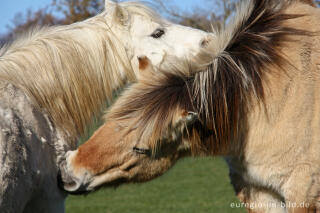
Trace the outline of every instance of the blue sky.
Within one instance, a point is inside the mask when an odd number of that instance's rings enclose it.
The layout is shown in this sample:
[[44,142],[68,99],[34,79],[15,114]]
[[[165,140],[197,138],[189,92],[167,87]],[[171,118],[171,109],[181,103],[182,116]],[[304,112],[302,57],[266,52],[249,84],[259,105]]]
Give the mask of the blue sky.
[[7,25],[11,24],[15,14],[19,13],[20,12],[24,12],[29,8],[33,10],[35,10],[46,6],[50,4],[52,0],[2,0],[0,8],[0,34],[5,32],[7,29]]
[[[51,4],[52,0],[1,0],[0,13],[0,34],[5,33],[7,30],[7,25],[11,25],[13,19],[15,15],[16,14],[20,12],[24,12],[28,9],[32,9],[33,11]],[[176,3],[178,6],[184,9],[187,9],[195,5],[199,4],[199,0],[172,0],[172,2]]]

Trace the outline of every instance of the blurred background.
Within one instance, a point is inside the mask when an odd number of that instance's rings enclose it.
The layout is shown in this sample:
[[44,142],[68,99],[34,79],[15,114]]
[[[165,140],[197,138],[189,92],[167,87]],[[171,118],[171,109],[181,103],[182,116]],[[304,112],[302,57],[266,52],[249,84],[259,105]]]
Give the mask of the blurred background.
[[[115,189],[103,189],[86,196],[69,196],[66,202],[66,213],[171,213],[206,213],[217,212],[221,213],[236,212],[245,212],[243,208],[231,208],[231,204],[240,205],[229,182],[228,171],[225,162],[220,158],[187,158],[179,161],[177,165],[169,172],[153,181],[143,184],[132,184],[122,186]],[[24,32],[36,25],[60,25],[69,24],[86,19],[97,14],[103,10],[104,6],[103,0],[12,0],[8,1],[2,0],[0,11],[0,47],[7,42],[14,39],[19,33]],[[158,13],[174,22],[208,31],[213,27],[218,27],[226,23],[233,13],[238,0],[147,0]],[[91,130],[91,134],[99,124],[98,123]],[[320,4],[320,0],[316,0],[318,7]]]
[[[0,8],[0,45],[5,43],[15,38],[16,35],[27,30],[36,25],[58,25],[69,24],[86,19],[99,13],[104,9],[104,0],[12,0],[8,1],[2,0],[3,1]],[[184,25],[190,26],[204,30],[210,31],[212,27],[218,27],[225,23],[234,11],[236,2],[241,0],[143,0],[151,5],[157,12],[174,22]],[[315,0],[316,4],[320,6],[320,0]]]
[[[80,21],[95,15],[104,9],[104,0],[15,0],[3,1],[0,8],[0,45],[12,39],[18,34],[27,30],[35,25],[45,25],[68,24],[75,22]],[[209,31],[211,30],[211,25],[216,26],[225,22],[232,13],[233,12],[236,0],[145,0],[149,3],[162,15],[171,20],[178,23]]]

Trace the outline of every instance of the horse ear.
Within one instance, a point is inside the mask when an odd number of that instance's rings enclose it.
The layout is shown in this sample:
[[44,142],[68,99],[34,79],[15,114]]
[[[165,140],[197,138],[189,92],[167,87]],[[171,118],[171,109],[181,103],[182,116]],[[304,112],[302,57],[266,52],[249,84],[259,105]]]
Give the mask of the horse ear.
[[142,74],[143,73],[147,71],[148,72],[152,72],[153,70],[152,64],[148,57],[144,56],[138,56],[139,66],[139,70]]
[[188,112],[184,110],[180,113],[178,113],[177,118],[172,124],[164,133],[161,138],[163,140],[175,141],[183,136],[184,132],[185,129],[192,126],[192,125],[198,121],[198,114],[194,112]]
[[153,65],[152,67],[152,62],[150,61],[148,57],[144,56],[138,56],[137,59],[138,57],[139,68],[139,72],[137,74],[137,79],[140,80],[142,78],[148,78],[148,76],[154,72]]
[[114,20],[124,26],[126,26],[128,24],[129,20],[129,15],[128,11],[123,8],[117,4],[116,4],[113,16],[114,16]]
[[179,119],[177,123],[181,123],[179,122],[186,124],[184,125],[189,126],[195,123],[199,118],[198,119],[198,114],[194,112],[189,111],[189,112],[184,111],[181,115],[180,121]]
[[198,113],[189,111],[183,110],[177,114],[175,120],[174,120],[172,125],[173,129],[181,129],[185,127],[189,127],[193,125],[195,122],[199,120]]
[[113,21],[114,21],[122,25],[127,25],[127,24],[129,20],[129,14],[127,10],[126,10],[117,3],[117,1],[109,0],[105,0],[105,10],[108,10],[113,17]]
[[105,9],[109,8],[115,5],[116,3],[114,1],[110,0],[105,0]]

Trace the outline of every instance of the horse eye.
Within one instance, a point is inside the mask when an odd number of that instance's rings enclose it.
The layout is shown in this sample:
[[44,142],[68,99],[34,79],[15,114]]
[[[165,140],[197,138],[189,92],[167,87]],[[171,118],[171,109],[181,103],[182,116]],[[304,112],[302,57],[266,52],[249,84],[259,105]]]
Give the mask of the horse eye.
[[135,152],[138,154],[142,154],[150,156],[149,155],[151,154],[151,150],[150,149],[146,149],[134,147],[133,150]]
[[162,29],[157,29],[151,34],[151,38],[152,37],[156,39],[160,38],[161,37],[165,34],[165,31]]

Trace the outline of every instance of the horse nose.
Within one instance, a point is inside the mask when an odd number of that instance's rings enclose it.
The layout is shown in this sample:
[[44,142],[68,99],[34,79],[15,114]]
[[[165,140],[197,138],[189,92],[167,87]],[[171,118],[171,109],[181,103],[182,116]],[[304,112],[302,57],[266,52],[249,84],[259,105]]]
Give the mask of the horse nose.
[[83,183],[83,181],[77,177],[74,176],[72,172],[68,169],[68,165],[67,161],[69,155],[70,156],[71,151],[70,151],[66,154],[67,158],[67,159],[66,159],[60,163],[58,172],[57,177],[57,182],[58,186],[61,190],[70,194],[75,194],[75,195],[88,193],[87,192],[86,187]]
[[88,192],[78,185],[75,181],[71,181],[66,183],[63,179],[61,172],[62,171],[59,171],[57,177],[57,182],[59,189],[69,194],[76,195],[80,195],[87,194]]
[[205,37],[201,39],[200,44],[201,47],[203,48],[207,47],[209,43],[213,40],[213,34],[209,34],[211,35],[206,35]]

